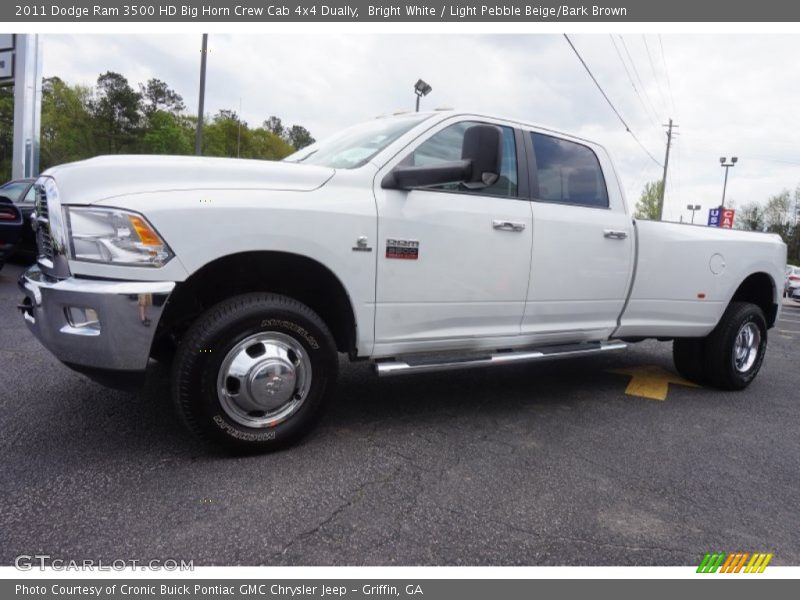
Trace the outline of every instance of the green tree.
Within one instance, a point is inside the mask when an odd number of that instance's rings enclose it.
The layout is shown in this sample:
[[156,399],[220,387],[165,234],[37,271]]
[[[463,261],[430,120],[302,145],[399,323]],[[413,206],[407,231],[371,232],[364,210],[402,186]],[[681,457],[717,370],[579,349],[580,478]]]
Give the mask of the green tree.
[[793,220],[790,215],[790,211],[792,207],[792,200],[790,190],[784,189],[783,191],[769,198],[764,208],[764,217],[765,227],[767,231],[779,234],[786,241],[788,241],[793,225]]
[[663,183],[661,180],[646,183],[639,200],[636,205],[635,212],[635,217],[639,219],[660,220],[659,207],[659,201],[663,187]]
[[209,156],[227,157],[246,156],[249,139],[249,133],[246,122],[241,121],[237,113],[231,110],[220,110],[203,129],[203,154]]
[[43,80],[42,91],[41,139],[40,168],[44,170],[54,165],[86,158],[97,155],[100,151],[94,131],[94,121],[89,109],[91,89],[83,86],[70,86],[56,76]]
[[13,139],[14,101],[12,86],[4,86],[0,88],[0,176],[3,182],[10,178],[12,169]]
[[[191,154],[193,150],[197,117],[185,113],[185,107],[181,96],[160,79],[152,78],[134,88],[123,75],[110,71],[99,75],[96,86],[71,85],[56,77],[43,79],[41,146],[41,170],[51,166],[104,154],[122,153]],[[251,129],[234,110],[222,110],[208,120],[204,133],[203,153],[210,156],[240,157],[267,160],[279,160],[314,141],[309,131],[299,124],[287,129],[279,117],[272,115],[259,127]],[[0,176],[5,180],[11,177],[13,138],[13,87],[0,87]]]
[[735,228],[752,231],[763,231],[765,226],[764,217],[764,209],[758,202],[751,202],[744,205],[736,212],[735,221]]
[[286,135],[287,140],[297,151],[309,145],[313,144],[315,140],[310,133],[305,127],[298,125],[293,125],[288,131]]
[[256,158],[264,160],[279,160],[294,152],[294,148],[283,138],[268,130],[263,128],[258,128],[252,131],[251,139],[252,149],[252,158]]
[[139,92],[142,99],[144,115],[149,116],[158,111],[163,111],[175,114],[185,111],[185,105],[181,96],[160,79],[152,78],[145,84],[139,84]]
[[129,151],[135,151],[137,139],[141,122],[141,104],[142,96],[132,88],[125,77],[118,73],[109,71],[99,76],[97,82],[96,97],[90,104],[95,121],[95,131],[102,141],[104,151],[111,154]]
[[263,124],[263,128],[275,135],[281,137],[285,137],[286,131],[281,119],[275,116],[270,116]]
[[142,142],[143,152],[153,154],[165,154],[182,155],[191,154],[194,149],[194,125],[190,120],[163,110],[157,110],[149,115],[147,128],[143,135]]

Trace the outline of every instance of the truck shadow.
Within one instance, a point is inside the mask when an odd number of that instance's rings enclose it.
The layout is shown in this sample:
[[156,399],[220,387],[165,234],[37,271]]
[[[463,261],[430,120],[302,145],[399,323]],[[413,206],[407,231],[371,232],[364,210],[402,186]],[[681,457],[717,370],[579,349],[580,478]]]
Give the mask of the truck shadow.
[[[411,424],[418,429],[446,427],[450,421],[463,419],[491,421],[512,418],[515,412],[534,409],[555,410],[579,409],[585,402],[600,403],[620,397],[625,383],[607,370],[641,363],[645,359],[640,352],[522,365],[506,366],[380,378],[375,374],[370,363],[352,363],[342,360],[338,389],[319,426],[300,446],[330,443],[330,435],[367,435],[402,424]],[[52,367],[65,370],[60,395],[67,400],[56,404],[63,426],[55,430],[42,428],[41,440],[64,451],[72,447],[76,452],[85,453],[88,447],[94,455],[124,447],[127,454],[156,454],[195,459],[224,456],[225,452],[196,438],[184,430],[171,402],[168,366],[154,364],[143,389],[135,393],[106,389],[58,365]],[[647,352],[647,361],[670,367],[667,352]],[[34,430],[28,440],[35,443],[38,436]],[[75,423],[80,425],[76,436]]]

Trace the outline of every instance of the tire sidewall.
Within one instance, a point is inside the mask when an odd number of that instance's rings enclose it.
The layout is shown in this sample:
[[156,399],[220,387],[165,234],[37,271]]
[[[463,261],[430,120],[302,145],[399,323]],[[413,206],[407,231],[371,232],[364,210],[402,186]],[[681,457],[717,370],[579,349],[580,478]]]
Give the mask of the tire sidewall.
[[[310,318],[297,311],[274,306],[252,304],[238,313],[218,319],[196,341],[195,348],[187,348],[188,352],[194,352],[189,378],[185,382],[181,394],[188,398],[197,426],[211,438],[227,446],[244,450],[284,447],[294,442],[311,428],[319,417],[326,392],[335,380],[338,362],[336,351],[329,334]],[[272,331],[290,336],[302,345],[311,362],[311,385],[302,406],[285,420],[270,427],[258,428],[247,427],[233,420],[222,407],[217,390],[218,372],[227,354],[236,344],[254,334]]]

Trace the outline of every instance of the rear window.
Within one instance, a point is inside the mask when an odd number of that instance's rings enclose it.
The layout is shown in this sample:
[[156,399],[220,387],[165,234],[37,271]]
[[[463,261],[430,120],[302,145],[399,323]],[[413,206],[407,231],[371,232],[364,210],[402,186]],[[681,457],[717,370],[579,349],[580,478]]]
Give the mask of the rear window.
[[27,182],[10,182],[0,187],[0,195],[8,198],[14,202],[18,202],[22,200],[21,195],[30,184]]
[[588,146],[537,133],[531,133],[535,157],[538,186],[538,200],[565,203],[592,207],[607,208],[609,204],[606,186],[601,167],[595,154]]

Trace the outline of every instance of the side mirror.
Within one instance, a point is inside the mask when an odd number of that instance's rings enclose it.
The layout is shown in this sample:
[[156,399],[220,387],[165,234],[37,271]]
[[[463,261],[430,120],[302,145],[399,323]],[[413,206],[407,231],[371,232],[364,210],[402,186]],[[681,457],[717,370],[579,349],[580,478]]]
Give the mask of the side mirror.
[[450,183],[462,182],[470,177],[472,169],[470,161],[460,160],[421,166],[397,166],[385,176],[381,183],[381,187],[385,189],[397,189],[404,190]]
[[462,160],[469,160],[472,166],[470,178],[463,182],[465,186],[471,189],[479,189],[490,186],[497,182],[500,176],[502,161],[502,138],[500,128],[492,125],[474,125],[466,130],[462,145]]
[[442,162],[430,165],[416,166],[397,166],[385,176],[380,185],[385,189],[399,189],[404,190],[450,183],[461,183],[470,189],[480,189],[494,184],[499,178],[502,160],[502,141],[500,128],[489,125],[475,125],[466,129],[462,143],[461,160]]

